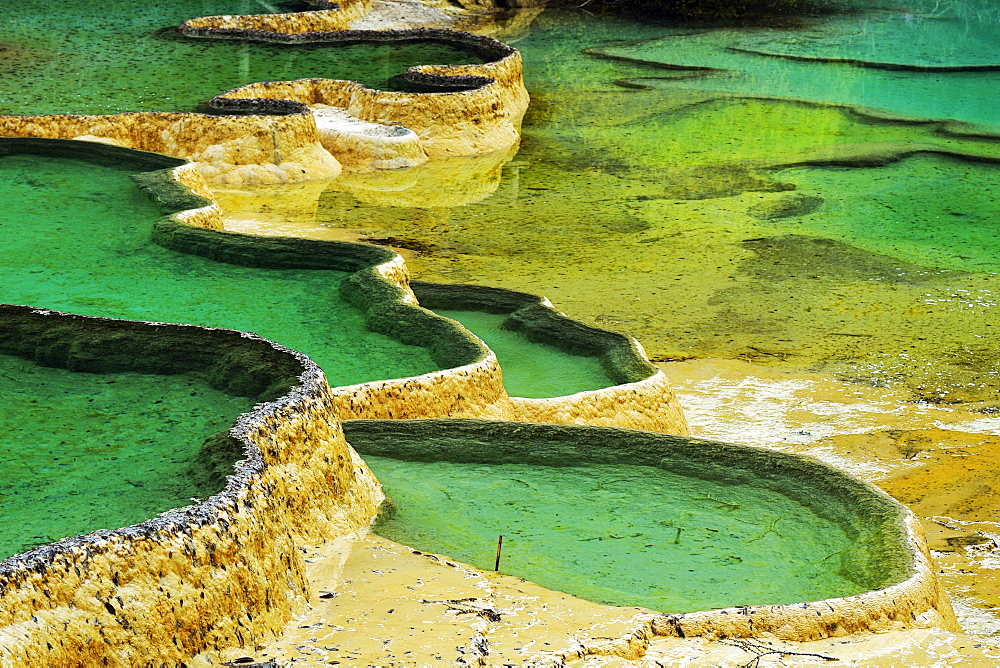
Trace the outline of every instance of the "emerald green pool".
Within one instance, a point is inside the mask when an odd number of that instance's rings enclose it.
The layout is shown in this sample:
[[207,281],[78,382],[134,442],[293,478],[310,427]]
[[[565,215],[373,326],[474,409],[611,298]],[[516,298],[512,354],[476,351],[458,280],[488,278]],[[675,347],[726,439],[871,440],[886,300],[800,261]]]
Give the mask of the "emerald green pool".
[[783,495],[751,484],[726,484],[679,475],[650,466],[602,465],[564,467],[404,461],[368,455],[364,456],[394,503],[394,512],[386,513],[374,528],[379,535],[418,549],[447,555],[483,569],[493,570],[498,535],[503,535],[501,571],[596,602],[677,612],[744,605],[784,604],[855,594],[866,590],[841,569],[841,555],[854,548],[842,528]]
[[503,328],[503,323],[510,317],[506,314],[492,314],[479,311],[465,311],[434,309],[438,314],[458,321],[484,341],[496,354],[502,370],[505,388],[510,396],[533,398],[557,397],[616,385],[607,375],[599,358],[592,356],[573,355],[551,345],[533,342],[524,333]]
[[129,179],[130,170],[102,167],[74,160],[17,155],[0,157],[0,230],[5,260],[0,268],[0,302],[35,306],[87,315],[193,324],[250,331],[310,355],[324,370],[333,386],[414,375],[438,369],[427,349],[404,344],[366,329],[362,313],[340,297],[339,286],[348,274],[339,271],[260,269],[225,264],[164,249],[150,242],[151,225],[161,214],[155,205]]
[[[130,169],[105,167],[69,159],[15,155],[0,157],[0,229],[5,260],[0,270],[0,302],[30,305],[88,315],[223,327],[255,332],[313,356],[334,386],[421,373],[437,369],[427,349],[403,344],[367,330],[361,312],[341,299],[338,287],[348,274],[336,271],[266,270],[229,265],[164,249],[150,242],[151,225],[162,214],[129,178]],[[70,535],[139,522],[171,508],[190,504],[191,497],[217,493],[191,468],[205,438],[229,428],[254,402],[215,391],[193,375],[157,376],[138,374],[90,374],[40,367],[22,359],[0,356],[0,393],[5,405],[0,417],[0,512],[6,519],[0,531],[0,558]]]
[[322,44],[280,45],[184,38],[173,32],[157,32],[201,15],[275,13],[268,5],[247,0],[184,0],[155,4],[133,0],[114,0],[113,10],[98,0],[50,3],[43,0],[28,0],[5,5],[3,44],[9,48],[0,54],[0,77],[5,82],[0,93],[0,114],[111,113],[131,111],[191,111],[221,92],[247,83],[315,77],[353,80],[373,88],[393,90],[390,78],[417,64],[460,64],[483,62],[477,56],[448,45],[436,43],[326,45]]
[[189,505],[192,497],[208,497],[221,489],[203,489],[191,466],[206,437],[231,427],[237,416],[251,408],[253,401],[214,390],[195,375],[91,374],[38,366],[22,358],[0,355],[0,395],[4,404],[0,416],[0,516],[0,559],[64,537],[101,529],[114,529],[145,520],[171,508]]

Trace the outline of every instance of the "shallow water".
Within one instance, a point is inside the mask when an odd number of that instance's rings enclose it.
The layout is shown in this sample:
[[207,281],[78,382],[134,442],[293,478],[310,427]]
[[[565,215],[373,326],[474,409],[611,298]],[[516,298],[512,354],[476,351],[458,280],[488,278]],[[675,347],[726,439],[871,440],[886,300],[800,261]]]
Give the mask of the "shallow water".
[[560,467],[407,462],[377,457],[365,457],[398,509],[375,525],[377,534],[417,549],[445,554],[487,570],[494,566],[497,536],[504,535],[500,571],[596,602],[680,612],[747,604],[779,604],[855,594],[865,589],[840,574],[840,554],[852,547],[842,528],[815,515],[786,496],[747,485],[727,485],[681,476],[651,467],[627,466]]
[[[917,279],[906,276],[903,267],[907,264],[959,272],[1000,273],[1000,195],[995,191],[1000,169],[933,155],[920,155],[895,164],[877,168],[797,168],[779,172],[776,177],[796,183],[799,196],[817,198],[817,208],[785,221],[774,219],[772,229],[777,233],[802,234],[847,242],[865,251],[891,256],[902,261],[896,277],[901,281]],[[993,306],[993,300],[988,292],[977,297],[983,306]],[[977,301],[971,294],[968,301]]]
[[504,386],[510,396],[534,398],[557,397],[583,391],[601,389],[615,384],[607,375],[598,357],[573,355],[554,346],[532,342],[524,333],[503,329],[502,324],[509,316],[505,314],[493,314],[476,311],[460,311],[435,309],[436,313],[458,321],[484,341],[496,354],[502,369]]
[[[659,81],[650,89],[622,88],[615,81],[669,75],[667,70],[582,54],[583,47],[612,45],[678,32],[677,28],[551,10],[538,17],[528,35],[515,43],[525,56],[526,79],[532,98],[519,154],[498,171],[481,173],[485,184],[475,188],[438,176],[438,180],[415,178],[413,187],[390,192],[359,180],[331,182],[326,192],[312,194],[315,209],[302,205],[303,191],[296,191],[301,221],[378,237],[393,237],[420,251],[409,262],[415,276],[427,280],[495,285],[547,295],[570,316],[637,336],[654,359],[739,358],[799,372],[818,371],[865,383],[904,387],[916,399],[940,402],[966,401],[991,410],[1000,389],[1000,365],[986,343],[1000,322],[992,296],[999,290],[991,225],[999,210],[990,185],[1000,178],[1000,142],[992,138],[956,135],[935,124],[885,120],[823,101],[833,99],[804,87],[789,99],[727,94],[706,79]],[[892,111],[912,116],[939,114],[921,107],[927,97],[965,104],[968,98],[953,86],[952,77],[982,77],[977,86],[988,92],[994,73],[934,73],[936,94],[909,96],[907,82],[923,73],[877,71],[842,65],[786,62],[818,71],[799,78],[810,85],[862,78],[857,89],[891,94],[900,103]],[[902,157],[917,151],[939,151],[971,158]],[[816,25],[784,30],[786,38],[805,38]],[[270,203],[281,202],[280,188],[269,191]],[[725,40],[726,30],[698,37]],[[769,66],[787,61],[756,57]],[[995,113],[992,92],[984,111]],[[872,73],[892,80],[867,81]],[[458,192],[480,193],[462,201]]]
[[184,20],[206,15],[227,14],[274,13],[267,4],[242,0],[186,0],[157,4],[132,0],[115,0],[113,11],[107,11],[107,3],[94,0],[55,3],[29,0],[6,5],[3,44],[10,48],[6,54],[0,52],[0,76],[5,81],[0,94],[0,114],[111,113],[131,111],[191,111],[219,93],[247,83],[315,77],[353,80],[373,88],[394,90],[389,79],[410,66],[421,64],[458,64],[483,62],[472,54],[441,44],[278,45],[184,38],[173,32],[157,34],[160,29],[175,27]]
[[191,472],[191,464],[206,437],[229,428],[239,414],[250,409],[253,401],[214,390],[192,374],[165,376],[134,373],[92,374],[38,366],[22,358],[0,355],[0,394],[4,406],[0,414],[0,504],[0,559],[61,538],[100,529],[114,529],[145,520],[171,508],[189,505],[192,497],[214,494],[221,489],[203,489]]
[[155,205],[130,180],[128,170],[96,166],[72,160],[19,155],[0,158],[0,238],[5,260],[0,269],[0,301],[97,316],[184,323],[251,331],[308,354],[323,368],[332,386],[425,373],[437,369],[426,348],[406,345],[366,329],[361,312],[341,299],[338,285],[349,274],[335,271],[259,269],[225,264],[164,249],[150,242],[151,223],[161,215]]
[[[636,35],[628,45],[600,45],[595,51],[606,56],[643,60],[653,64],[711,69],[694,78],[662,82],[666,87],[724,91],[743,94],[780,96],[863,106],[920,118],[946,118],[1000,128],[993,102],[1000,91],[1000,71],[917,71],[917,68],[1000,68],[1000,15],[992,5],[974,0],[950,3],[920,0],[895,7],[866,3],[870,7],[845,16],[808,20],[792,28],[749,27],[674,31],[661,30],[661,36],[646,41]],[[911,71],[858,67],[855,63],[825,62],[821,59],[855,61],[872,65],[910,67]],[[646,76],[672,76],[677,72],[661,71]],[[978,6],[986,10],[979,14],[972,10]],[[813,60],[792,59],[781,55]]]

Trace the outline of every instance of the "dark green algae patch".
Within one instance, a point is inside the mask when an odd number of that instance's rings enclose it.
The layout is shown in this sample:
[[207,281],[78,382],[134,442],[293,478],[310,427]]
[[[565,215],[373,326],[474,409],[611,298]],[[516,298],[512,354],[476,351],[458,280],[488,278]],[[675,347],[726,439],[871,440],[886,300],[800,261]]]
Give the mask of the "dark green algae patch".
[[378,534],[418,549],[446,554],[485,569],[492,568],[498,534],[505,536],[501,571],[597,602],[675,612],[748,605],[774,605],[848,596],[902,582],[912,574],[913,557],[904,525],[905,510],[878,490],[815,460],[756,448],[646,432],[602,427],[526,424],[465,420],[361,420],[344,423],[348,441],[366,458],[392,500],[375,526]]

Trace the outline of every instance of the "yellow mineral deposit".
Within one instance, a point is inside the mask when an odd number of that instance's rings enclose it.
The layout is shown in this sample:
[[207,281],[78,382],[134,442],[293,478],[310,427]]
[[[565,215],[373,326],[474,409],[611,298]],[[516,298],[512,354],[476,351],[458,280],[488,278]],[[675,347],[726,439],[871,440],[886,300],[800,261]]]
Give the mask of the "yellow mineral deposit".
[[198,165],[206,181],[214,185],[266,184],[334,177],[341,172],[341,165],[319,142],[315,121],[308,113],[279,116],[213,116],[191,113],[137,112],[104,115],[0,116],[0,132],[3,136],[93,140],[97,138],[119,146],[160,153],[192,161]]
[[251,15],[218,15],[193,18],[183,23],[182,28],[189,31],[202,30],[250,30],[289,34],[312,32],[327,32],[347,29],[351,22],[364,16],[372,4],[371,0],[346,0],[337,3],[324,0],[318,0],[308,4],[318,8],[313,11]]
[[[339,238],[354,240],[363,235],[344,229],[362,227],[368,218],[367,211],[355,211],[349,200],[385,207],[424,209],[432,216],[435,211],[485,200],[497,191],[504,167],[519,150],[516,144],[508,149],[481,154],[429,161],[415,167],[398,170],[345,172],[335,179],[244,188],[215,185],[210,192],[223,210],[227,228],[255,234],[271,234],[278,228],[284,236],[330,239],[332,234],[340,234]],[[340,217],[335,221],[325,219],[321,225],[317,218],[321,198],[345,197],[344,206],[324,207],[324,214]]]
[[[424,65],[411,68],[416,74],[452,77],[481,77],[491,80],[477,87],[453,92],[413,93],[372,90],[354,82],[328,79],[305,79],[287,82],[262,82],[239,87],[218,96],[225,100],[274,100],[300,102],[320,111],[320,132],[325,146],[347,165],[356,168],[407,166],[429,159],[473,155],[507,149],[519,142],[521,121],[528,105],[528,95],[523,83],[521,55],[516,51],[501,45],[497,50],[505,53],[499,59],[479,65],[447,66]],[[443,38],[463,34],[435,31],[427,37]],[[417,144],[427,158],[416,152]],[[474,47],[479,41],[469,41]]]
[[321,144],[332,153],[340,156],[341,163],[353,168],[371,170],[397,169],[416,166],[427,162],[428,158],[416,133],[406,127],[363,121],[353,116],[345,108],[316,103],[309,106],[318,127]]
[[[449,665],[461,659],[470,663],[488,650],[484,665],[553,666],[582,659],[589,665],[682,665],[743,666],[758,654],[783,654],[787,665],[827,664],[829,656],[842,662],[870,666],[933,665],[994,665],[1000,654],[962,634],[938,627],[889,630],[876,634],[859,634],[806,642],[774,638],[714,640],[656,635],[650,627],[648,610],[600,605],[552,591],[516,577],[476,569],[443,556],[422,553],[372,535],[351,545],[342,542],[309,548],[306,556],[311,593],[309,609],[292,620],[281,637],[254,654],[256,659],[322,665],[339,660],[340,665]],[[221,654],[227,660],[246,655],[235,648]]]

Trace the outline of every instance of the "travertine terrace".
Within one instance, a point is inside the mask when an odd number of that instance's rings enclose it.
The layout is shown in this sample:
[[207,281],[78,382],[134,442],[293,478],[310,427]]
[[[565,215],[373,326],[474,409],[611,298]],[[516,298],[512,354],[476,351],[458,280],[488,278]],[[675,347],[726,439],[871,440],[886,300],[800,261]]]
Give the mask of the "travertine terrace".
[[[531,294],[457,286],[410,285],[400,257],[380,247],[296,239],[256,239],[215,229],[212,203],[194,193],[191,168],[170,159],[97,144],[5,139],[6,150],[138,161],[165,168],[139,177],[139,183],[169,210],[185,206],[157,223],[153,238],[168,248],[256,266],[353,268],[356,273],[344,286],[346,297],[367,313],[369,328],[430,348],[444,370],[416,377],[331,389],[309,358],[252,336],[224,330],[79,317],[24,307],[5,307],[2,319],[4,352],[82,371],[202,369],[219,387],[264,401],[239,420],[226,438],[238,462],[224,489],[207,500],[130,527],[69,538],[8,559],[3,566],[3,660],[14,665],[64,665],[77,662],[128,665],[151,659],[174,662],[235,647],[257,647],[276,635],[307,596],[300,546],[354,534],[367,526],[381,499],[378,485],[345,440],[339,421],[360,418],[476,417],[637,427],[680,435],[687,429],[671,390],[632,339],[574,323]],[[869,538],[896,559],[886,588],[844,599],[792,606],[771,606],[649,617],[635,634],[723,637],[766,633],[797,640],[886,628],[954,624],[950,609],[929,566],[922,538],[909,512],[874,490],[820,464],[740,447],[664,436],[661,450],[654,434],[593,427],[592,431],[526,425],[514,431],[523,442],[521,456],[531,459],[531,434],[566,445],[579,441],[575,456],[619,459],[619,449],[659,461],[679,446],[673,466],[704,460],[737,461],[777,476],[792,474],[817,504],[836,490],[847,507],[868,508],[868,521],[879,518]],[[420,294],[431,304],[448,302],[510,312],[523,327],[549,339],[599,352],[625,384],[562,399],[517,400],[504,392],[495,355],[465,329],[416,304]],[[374,424],[380,439],[395,432],[394,423]],[[504,430],[505,422],[481,422],[471,429]]]
[[[130,112],[107,115],[0,116],[0,133],[7,136],[85,140],[162,153],[195,162],[211,185],[282,183],[335,177],[344,168],[358,170],[408,167],[436,158],[473,155],[506,150],[518,142],[520,125],[529,100],[523,84],[520,53],[497,40],[452,30],[347,30],[331,26],[325,17],[341,14],[337,9],[278,17],[211,17],[189,21],[178,28],[183,35],[193,38],[285,43],[404,42],[432,40],[468,49],[485,61],[482,65],[413,67],[400,74],[402,79],[423,92],[395,92],[370,89],[351,81],[323,79],[257,83],[225,91],[205,102],[221,112],[241,115],[212,115],[184,112]],[[279,17],[293,17],[291,25]]]
[[[139,371],[166,374],[195,369],[225,391],[259,401],[223,438],[205,442],[236,462],[218,494],[132,526],[67,538],[6,559],[0,566],[0,666],[210,664],[268,645],[313,596],[306,547],[363,536],[384,498],[379,484],[350,443],[352,432],[372,453],[411,448],[421,457],[464,458],[461,444],[502,434],[518,461],[544,460],[553,453],[583,461],[623,460],[725,476],[747,468],[780,488],[790,480],[805,504],[844,518],[878,560],[848,565],[875,570],[870,591],[847,597],[785,605],[749,605],[681,614],[637,613],[616,638],[565,648],[545,658],[555,663],[597,656],[639,659],[658,638],[771,638],[799,641],[914,628],[958,629],[953,610],[938,582],[919,523],[909,511],[875,488],[814,460],[688,437],[689,429],[673,390],[634,338],[574,322],[542,297],[512,290],[411,281],[404,259],[385,247],[291,238],[258,238],[227,231],[210,188],[332,179],[343,173],[401,169],[457,157],[506,156],[516,147],[528,102],[519,51],[494,39],[440,28],[352,29],[372,3],[312,1],[309,11],[292,14],[210,16],[188,20],[177,29],[185,38],[292,44],[434,41],[475,53],[482,64],[417,66],[400,73],[406,91],[379,91],[352,81],[319,78],[249,83],[204,101],[217,113],[133,112],[104,115],[0,116],[0,155],[21,153],[140,165],[147,171],[134,179],[167,213],[154,227],[153,240],[166,249],[248,267],[353,271],[341,290],[345,299],[363,312],[368,329],[429,350],[440,371],[333,388],[309,357],[251,334],[223,329],[87,317],[23,306],[0,306],[0,352],[79,372]],[[509,325],[541,342],[600,359],[615,385],[564,397],[533,399],[508,396],[496,354],[465,328],[432,312],[436,308],[466,308],[507,315]]]

